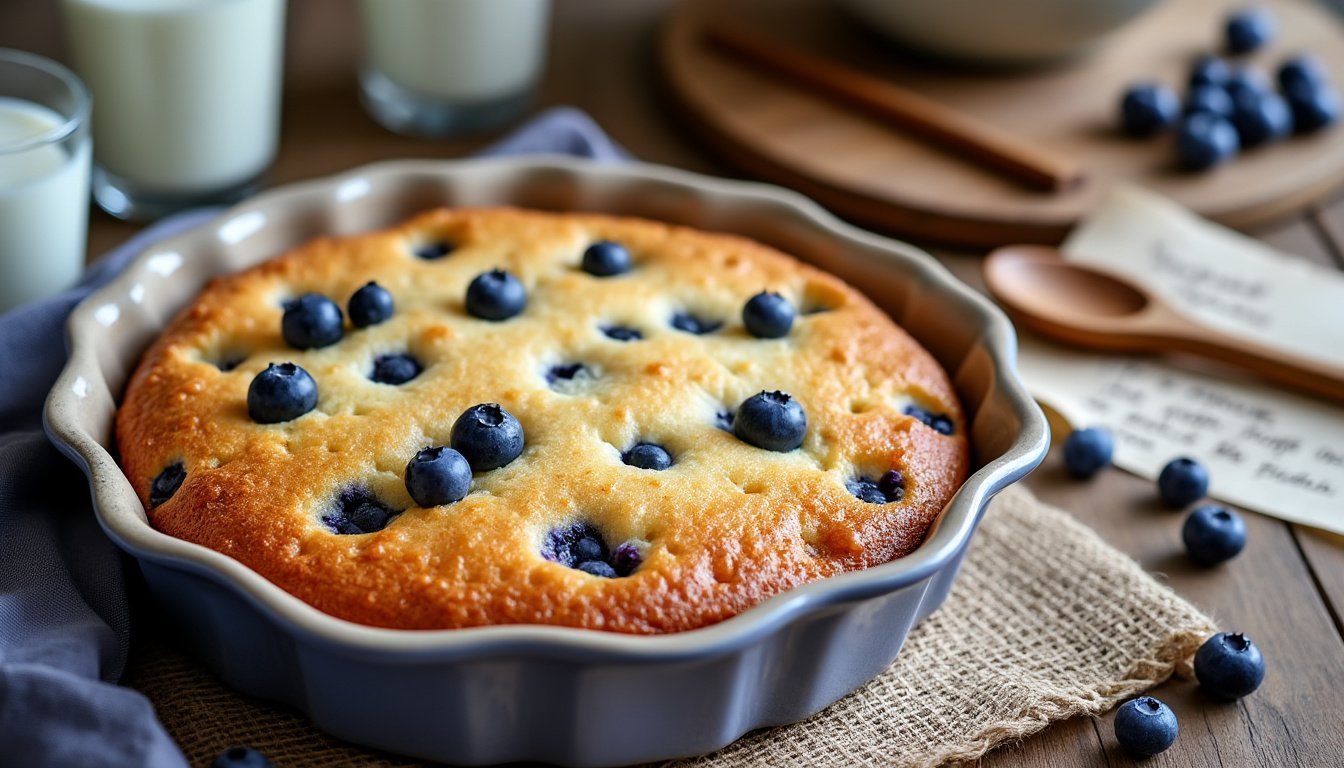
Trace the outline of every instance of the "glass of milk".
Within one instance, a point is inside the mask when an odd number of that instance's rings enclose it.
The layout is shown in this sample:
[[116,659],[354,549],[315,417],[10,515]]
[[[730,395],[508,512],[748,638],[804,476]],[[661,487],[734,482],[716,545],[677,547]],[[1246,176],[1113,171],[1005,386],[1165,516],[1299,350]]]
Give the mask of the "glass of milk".
[[368,112],[383,126],[398,133],[421,136],[449,136],[482,131],[503,126],[522,116],[530,106],[545,61],[550,0],[361,0],[366,60],[360,74],[361,99]]
[[116,217],[148,221],[187,207],[234,202],[257,189],[278,148],[281,96],[285,0],[62,0],[74,68],[86,82],[96,104],[92,120],[94,143],[93,193],[98,205]]
[[21,51],[0,48],[0,312],[59,292],[74,283],[84,267],[88,215],[91,153],[89,131],[90,98],[82,82],[68,69],[48,59]]

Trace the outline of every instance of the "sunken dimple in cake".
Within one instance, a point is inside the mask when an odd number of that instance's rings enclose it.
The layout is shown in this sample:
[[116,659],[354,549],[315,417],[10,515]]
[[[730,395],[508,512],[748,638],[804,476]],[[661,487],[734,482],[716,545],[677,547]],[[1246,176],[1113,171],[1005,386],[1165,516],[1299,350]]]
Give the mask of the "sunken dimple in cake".
[[[753,241],[641,220],[503,209],[440,209],[380,233],[315,240],[253,269],[212,281],[144,354],[116,417],[123,468],[159,531],[226,553],[322,611],[355,622],[393,628],[449,628],[512,623],[556,624],[633,633],[668,633],[718,622],[799,583],[900,558],[916,547],[966,474],[969,460],[962,412],[945,374],[928,353],[864,297],[837,279]],[[426,446],[449,446],[453,425],[469,407],[493,402],[515,416],[526,434],[522,453],[502,468],[475,472],[467,497],[443,506],[417,507],[406,487],[407,463]],[[387,321],[359,329],[346,316],[341,341],[318,349],[295,350],[280,333],[285,303],[313,291],[340,304],[371,280],[390,291],[396,308]],[[802,445],[788,452],[758,448],[735,435],[730,420],[745,401],[761,392],[785,392],[807,415]],[[307,370],[319,389],[316,408],[288,421],[262,425],[249,417],[248,387],[269,364],[286,362]],[[471,316],[463,299],[473,278],[498,268],[517,276],[526,290],[527,306],[512,318],[492,321]],[[743,327],[743,303],[768,288],[800,310],[787,336],[759,339]],[[625,248],[633,265],[623,274],[598,278],[579,267],[587,247],[607,240]],[[420,370],[399,385],[372,380],[377,362],[404,355]],[[661,447],[672,462],[665,470],[639,468],[622,460],[641,442]],[[595,545],[621,575],[609,577],[578,569],[574,551]],[[385,512],[385,527],[366,534],[343,524],[364,504]]]

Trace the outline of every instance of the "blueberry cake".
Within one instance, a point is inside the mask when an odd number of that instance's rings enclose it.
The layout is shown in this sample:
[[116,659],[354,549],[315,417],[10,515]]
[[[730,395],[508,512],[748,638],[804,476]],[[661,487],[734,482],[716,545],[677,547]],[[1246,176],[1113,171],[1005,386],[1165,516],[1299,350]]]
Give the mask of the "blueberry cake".
[[686,630],[721,621],[797,584],[899,558],[914,549],[966,475],[969,459],[964,418],[946,375],[926,351],[858,292],[831,276],[749,240],[634,219],[502,209],[440,209],[381,232],[313,241],[257,267],[212,281],[147,350],[126,391],[116,424],[123,467],[158,530],[230,555],[321,611],[358,623],[408,629],[537,622],[639,634]]

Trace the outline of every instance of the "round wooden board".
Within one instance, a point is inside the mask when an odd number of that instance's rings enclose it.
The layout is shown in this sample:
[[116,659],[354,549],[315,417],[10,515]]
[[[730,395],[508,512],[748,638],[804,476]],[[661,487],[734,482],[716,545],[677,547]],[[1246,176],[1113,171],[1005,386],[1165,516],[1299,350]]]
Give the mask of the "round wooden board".
[[[1192,58],[1220,47],[1222,20],[1229,9],[1243,7],[1246,0],[1165,0],[1087,55],[1046,68],[1005,73],[952,68],[903,54],[900,47],[864,29],[828,0],[687,0],[673,9],[661,32],[659,57],[672,93],[692,126],[727,158],[755,175],[801,190],[841,214],[878,229],[951,244],[989,246],[1012,242],[1058,242],[1113,183],[1135,183],[1172,198],[1201,214],[1235,227],[1248,227],[1298,209],[1335,190],[1344,180],[1344,125],[1246,152],[1226,166],[1197,175],[1175,169],[1170,136],[1141,142],[1123,137],[1114,129],[1119,95],[1130,82],[1151,78],[1181,89]],[[1063,193],[1036,192],[713,49],[703,40],[704,25],[716,19],[732,21],[785,43],[887,79],[1084,165],[1089,178],[1079,188]],[[1270,72],[1290,53],[1307,50],[1323,60],[1338,86],[1344,86],[1344,24],[1314,0],[1270,2],[1280,27],[1272,46],[1245,60]]]

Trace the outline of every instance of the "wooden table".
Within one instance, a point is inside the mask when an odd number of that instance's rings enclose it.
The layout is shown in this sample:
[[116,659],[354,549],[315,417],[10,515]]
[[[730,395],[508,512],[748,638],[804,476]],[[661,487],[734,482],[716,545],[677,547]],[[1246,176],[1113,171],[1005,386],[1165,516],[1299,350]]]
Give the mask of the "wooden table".
[[[1171,554],[1182,516],[1159,509],[1152,484],[1116,470],[1083,484],[1065,477],[1057,450],[1027,482],[1041,498],[1069,510],[1216,618],[1224,628],[1245,631],[1262,647],[1268,666],[1267,680],[1257,693],[1232,705],[1211,702],[1192,683],[1170,682],[1155,691],[1181,714],[1181,736],[1173,750],[1143,763],[1152,766],[1344,766],[1344,538],[1251,514],[1246,516],[1251,544],[1237,560],[1222,568],[1202,570]],[[738,175],[694,142],[669,109],[653,60],[656,27],[672,0],[563,0],[557,3],[541,105],[573,104],[589,112],[614,138],[643,160],[728,176]],[[283,139],[271,182],[282,183],[328,174],[380,159],[415,157],[453,158],[469,153],[495,137],[436,142],[400,138],[381,129],[359,108],[354,83],[360,45],[353,0],[290,0]],[[1117,748],[1108,718],[1062,722],[1014,747],[1000,749],[982,761],[992,766],[1120,766],[1133,762]],[[1344,197],[1252,234],[1288,251],[1336,268],[1344,268]],[[45,0],[0,0],[0,44],[65,59],[58,4]],[[96,212],[90,224],[90,254],[99,254],[139,229]],[[979,254],[937,250],[934,254],[970,284],[979,285]]]

